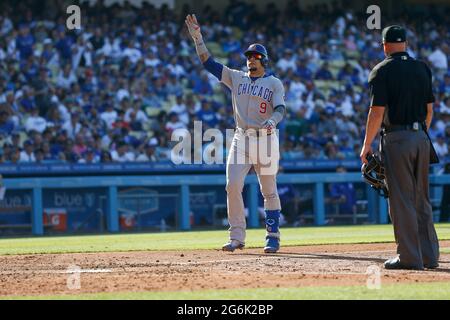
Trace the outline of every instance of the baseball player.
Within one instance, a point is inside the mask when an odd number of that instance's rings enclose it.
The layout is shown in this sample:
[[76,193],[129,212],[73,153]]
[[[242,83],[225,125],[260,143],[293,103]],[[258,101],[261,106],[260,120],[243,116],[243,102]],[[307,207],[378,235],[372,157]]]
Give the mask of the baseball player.
[[[198,21],[194,15],[188,15],[185,20],[188,30],[194,41],[197,53],[204,67],[230,89],[232,93],[232,103],[236,127],[229,154],[227,159],[226,172],[227,209],[230,235],[229,242],[222,247],[223,250],[232,252],[236,249],[243,249],[245,245],[246,229],[246,224],[242,194],[245,177],[253,166],[257,175],[264,200],[266,231],[265,253],[274,253],[279,250],[280,244],[279,222],[281,206],[277,190],[276,175],[278,170],[279,152],[279,143],[276,128],[277,124],[283,119],[285,113],[284,90],[282,82],[272,75],[268,75],[265,70],[268,63],[268,55],[265,47],[260,44],[251,44],[244,54],[247,59],[248,72],[231,69],[215,61],[211,56],[204,43]],[[267,152],[272,170],[266,170],[257,149],[261,142],[266,142],[270,147],[270,156]],[[236,162],[236,158],[245,160]]]

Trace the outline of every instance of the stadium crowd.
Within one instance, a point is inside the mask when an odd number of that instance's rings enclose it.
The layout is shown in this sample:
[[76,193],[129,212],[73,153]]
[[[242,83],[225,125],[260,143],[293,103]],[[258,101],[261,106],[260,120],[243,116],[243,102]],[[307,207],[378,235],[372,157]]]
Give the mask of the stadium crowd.
[[[34,162],[71,162],[86,163],[140,161],[163,161],[170,158],[172,130],[179,128],[193,129],[194,120],[203,120],[203,128],[234,128],[229,92],[201,66],[184,25],[184,16],[192,11],[186,4],[179,15],[165,5],[158,9],[145,2],[140,9],[128,3],[106,7],[99,0],[92,7],[82,2],[82,30],[67,30],[64,1],[8,1],[0,2],[0,163]],[[316,5],[303,9],[293,0],[282,10],[269,3],[264,10],[249,9],[245,2],[232,0],[222,15],[209,6],[197,13],[208,48],[217,59],[232,68],[244,69],[246,63],[242,53],[250,43],[261,42],[270,50],[271,71],[284,81],[288,114],[280,125],[282,159],[356,159],[359,154],[369,105],[367,80],[370,70],[383,59],[380,30],[367,30],[366,25],[367,14],[343,10],[338,1],[331,6]],[[407,26],[410,54],[427,62],[433,71],[435,96],[434,119],[429,132],[441,157],[448,157],[450,138],[450,73],[448,56],[450,52],[450,8],[437,10],[431,6],[405,12],[395,17],[383,18],[383,24],[397,23]]]

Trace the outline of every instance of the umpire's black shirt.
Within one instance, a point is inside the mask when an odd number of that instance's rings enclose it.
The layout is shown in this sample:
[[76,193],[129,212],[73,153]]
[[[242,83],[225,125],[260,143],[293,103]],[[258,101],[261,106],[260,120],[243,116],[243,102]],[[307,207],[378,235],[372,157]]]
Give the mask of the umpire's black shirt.
[[391,55],[374,67],[369,76],[369,83],[371,102],[371,106],[385,106],[387,108],[383,122],[384,125],[409,125],[417,121],[424,122],[427,114],[427,103],[435,102],[432,90],[432,79],[431,72],[427,65],[423,62],[410,57],[407,52],[398,52]]

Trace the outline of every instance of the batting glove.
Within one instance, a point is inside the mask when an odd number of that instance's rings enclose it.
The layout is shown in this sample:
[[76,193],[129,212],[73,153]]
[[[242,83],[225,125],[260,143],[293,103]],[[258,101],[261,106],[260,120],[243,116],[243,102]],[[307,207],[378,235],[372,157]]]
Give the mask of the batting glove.
[[272,129],[273,131],[276,127],[276,124],[274,120],[272,119],[267,119],[269,120],[265,120],[262,124],[262,128],[267,130],[267,133],[270,134],[272,133]]
[[185,22],[187,26],[189,33],[195,42],[198,42],[202,40],[202,36],[200,26],[196,18],[195,14],[191,15],[187,15]]

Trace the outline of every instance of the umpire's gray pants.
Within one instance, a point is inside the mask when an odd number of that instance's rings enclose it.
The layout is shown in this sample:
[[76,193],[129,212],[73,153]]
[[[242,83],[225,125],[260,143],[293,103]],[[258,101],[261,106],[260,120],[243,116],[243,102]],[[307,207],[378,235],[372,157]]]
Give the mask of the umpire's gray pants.
[[394,229],[395,238],[397,245],[397,252],[402,263],[408,265],[422,268],[424,264],[431,265],[436,264],[439,258],[439,244],[433,221],[432,209],[429,198],[429,159],[430,149],[429,140],[423,131],[400,131],[388,133],[383,140],[383,152],[386,174],[386,180],[389,191],[389,212]]

